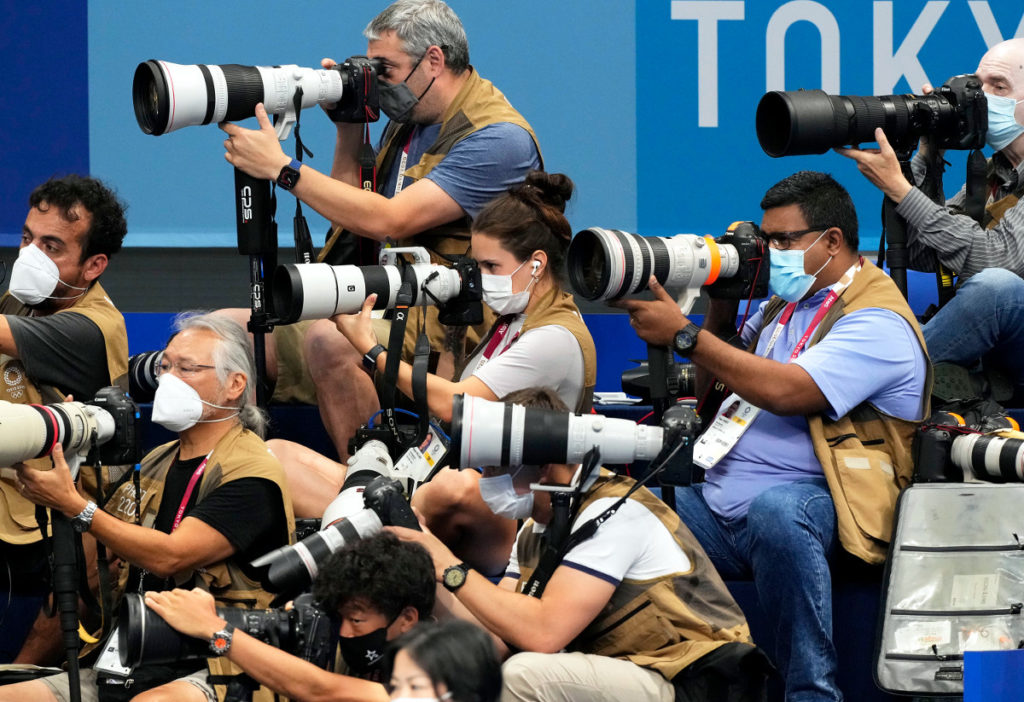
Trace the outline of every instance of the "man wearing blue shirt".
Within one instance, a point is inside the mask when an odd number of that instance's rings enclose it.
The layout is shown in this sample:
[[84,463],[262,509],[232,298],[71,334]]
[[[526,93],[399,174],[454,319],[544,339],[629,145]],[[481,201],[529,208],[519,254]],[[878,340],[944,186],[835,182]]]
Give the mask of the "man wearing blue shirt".
[[652,280],[655,301],[624,301],[638,335],[650,343],[673,346],[705,374],[717,377],[733,391],[694,449],[695,462],[706,468],[706,483],[677,490],[678,510],[725,578],[753,578],[764,610],[776,620],[776,661],[786,680],[786,700],[842,700],[835,678],[836,656],[832,641],[830,561],[837,544],[869,563],[883,562],[896,498],[911,476],[910,441],[917,423],[927,416],[931,379],[924,342],[915,318],[893,282],[882,271],[858,255],[857,217],[848,193],[828,175],[804,171],[773,185],[763,198],[761,232],[771,250],[771,297],[743,326],[739,336],[745,351],[720,339],[734,336],[738,302],[712,299],[703,330],[691,325],[668,294]]

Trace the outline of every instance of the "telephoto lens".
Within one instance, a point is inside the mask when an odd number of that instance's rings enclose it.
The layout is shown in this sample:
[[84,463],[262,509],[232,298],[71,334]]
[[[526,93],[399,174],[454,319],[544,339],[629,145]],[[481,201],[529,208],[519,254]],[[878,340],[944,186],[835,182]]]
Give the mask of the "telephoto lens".
[[1010,482],[1024,482],[1024,440],[1017,438],[1007,438],[995,435],[970,434],[957,437],[952,441],[951,457],[954,464],[978,479],[999,483]]
[[455,395],[453,400],[451,452],[459,459],[458,467],[542,465],[550,463],[572,464],[579,463],[591,448],[598,447],[604,463],[623,464],[654,459],[663,445],[663,427],[643,425],[627,420],[611,418],[596,414],[582,415],[514,404],[489,401],[468,395]]
[[156,350],[135,354],[129,358],[128,378],[129,382],[129,393],[135,401],[144,403],[153,401],[158,384],[158,368],[162,358],[162,351]]

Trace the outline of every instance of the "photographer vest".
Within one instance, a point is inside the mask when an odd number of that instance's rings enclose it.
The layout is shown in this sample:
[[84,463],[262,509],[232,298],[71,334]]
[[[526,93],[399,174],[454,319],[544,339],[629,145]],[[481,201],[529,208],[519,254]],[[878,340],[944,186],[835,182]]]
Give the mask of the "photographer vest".
[[[909,485],[913,471],[911,441],[921,421],[910,421],[887,415],[866,401],[835,422],[824,414],[807,416],[811,439],[831,492],[837,516],[840,542],[847,551],[868,563],[877,564],[884,562],[891,536],[896,500],[901,490]],[[862,268],[832,306],[807,344],[807,349],[819,342],[842,316],[860,309],[873,308],[886,309],[900,315],[912,328],[927,358],[927,349],[916,318],[896,286],[888,276],[869,261],[864,261]],[[775,296],[765,308],[760,329],[749,349],[755,349],[761,332],[772,324],[787,303]],[[929,361],[924,392],[926,403],[932,388],[932,369]],[[926,405],[922,416],[926,417],[931,413]]]
[[[530,125],[511,105],[503,94],[489,81],[480,77],[474,68],[469,68],[468,78],[442,116],[441,128],[436,139],[425,151],[417,163],[404,171],[405,188],[424,177],[445,158],[455,145],[472,134],[492,124],[511,123],[524,129],[530,134],[542,163],[540,146]],[[469,249],[471,217],[465,215],[451,222],[434,227],[397,242],[399,246],[423,246],[429,251],[432,264],[451,265],[444,255],[467,255]],[[415,341],[425,317],[426,332],[432,349],[438,352],[452,351],[460,362],[467,343],[458,334],[446,340],[445,328],[438,320],[436,306],[412,308],[409,312],[402,359],[411,362],[414,354]],[[416,125],[390,122],[385,130],[376,162],[378,192],[383,190],[399,157]],[[351,234],[339,228],[331,233],[317,260],[333,264],[340,262],[332,254],[338,239]],[[494,319],[489,309],[484,309],[484,322],[474,327],[467,337],[469,347],[475,344]]]
[[[744,616],[696,539],[675,512],[644,487],[628,497],[639,502],[660,520],[686,555],[691,565],[690,571],[640,581],[622,580],[601,613],[567,646],[567,650],[622,659],[655,671],[670,680],[695,661],[726,643],[734,642],[751,643],[749,629]],[[544,534],[534,533],[532,519],[521,529],[516,546],[520,571],[519,588],[530,580],[544,550]],[[600,476],[584,498],[577,514],[581,514],[593,501],[603,498],[621,498],[636,483],[602,468]],[[602,538],[599,527],[592,539]]]
[[[557,325],[565,328],[573,334],[582,352],[584,368],[583,387],[579,401],[575,409],[576,413],[585,413],[590,411],[593,399],[593,392],[596,382],[596,349],[591,335],[574,300],[574,296],[555,287],[545,294],[537,308],[528,315],[521,329],[511,343],[530,330],[549,325]],[[499,326],[497,320],[485,336],[467,358],[472,359],[491,339]],[[465,369],[465,363],[456,369],[454,378],[460,378]]]
[[[73,312],[85,316],[99,328],[105,342],[106,362],[111,385],[118,385],[127,391],[128,347],[124,318],[115,307],[100,284],[96,282],[72,307],[53,313],[58,314]],[[35,505],[18,494],[14,470],[3,466],[0,470],[0,540],[13,544],[35,543],[42,538],[35,516]],[[21,404],[49,404],[64,401],[65,395],[56,387],[36,384],[27,374],[22,360],[0,353],[0,372],[4,381],[0,386],[0,400]],[[6,292],[0,300],[0,314],[29,318],[31,310]],[[27,465],[40,470],[51,469],[49,456],[25,461]],[[94,398],[74,398],[88,402]]]
[[[278,460],[270,454],[264,441],[254,433],[237,424],[220,440],[210,455],[198,489],[197,504],[219,487],[232,481],[244,478],[264,478],[279,486],[286,517],[288,543],[293,541],[295,526],[291,498],[283,468]],[[199,587],[211,593],[220,607],[268,608],[274,596],[244,574],[239,562],[230,557],[225,561],[173,576],[175,587]],[[140,493],[141,527],[152,528],[159,512],[166,477],[178,454],[179,442],[175,441],[153,449],[141,462]],[[104,504],[104,510],[121,520],[132,524],[136,523],[135,488],[128,480],[121,484]],[[243,672],[226,658],[209,658],[208,663],[211,675],[233,676]],[[124,592],[130,572],[130,565],[122,561],[115,600]],[[267,690],[253,699],[272,699]],[[220,694],[225,690],[226,684],[216,686]]]

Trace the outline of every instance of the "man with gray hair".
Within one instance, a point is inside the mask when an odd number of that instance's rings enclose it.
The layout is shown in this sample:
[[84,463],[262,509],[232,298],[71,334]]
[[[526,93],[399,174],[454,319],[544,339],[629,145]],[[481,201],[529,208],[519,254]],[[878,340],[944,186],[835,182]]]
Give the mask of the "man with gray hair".
[[[142,461],[138,483],[130,480],[108,487],[106,501],[99,507],[76,491],[59,445],[53,450],[54,470],[44,471],[18,466],[19,489],[27,499],[73,518],[79,530],[88,532],[122,560],[116,593],[167,590],[176,587],[199,587],[212,593],[220,606],[267,607],[273,597],[259,586],[261,573],[247,565],[256,557],[288,543],[295,526],[282,466],[268,451],[258,432],[263,432],[264,416],[253,403],[254,366],[244,330],[232,321],[212,315],[182,315],[176,321],[176,332],[165,348],[158,367],[159,383],[153,405],[153,421],[178,433],[178,439],[153,450]],[[231,674],[225,659],[212,658],[208,662],[191,660],[158,666],[143,664],[121,678],[95,669],[82,671],[82,701],[96,700],[99,685],[106,693],[121,685],[124,700],[156,687],[152,699],[194,700],[200,702],[218,699],[208,674]],[[69,700],[67,675],[60,675],[0,688],[0,700]]]
[[[469,223],[486,203],[523,179],[529,170],[542,168],[539,146],[531,127],[492,83],[480,77],[469,63],[468,43],[460,19],[442,0],[398,0],[376,17],[363,32],[368,40],[367,56],[383,62],[378,84],[381,108],[391,119],[376,150],[376,190],[361,189],[359,161],[363,124],[338,124],[334,164],[328,176],[285,155],[262,105],[257,105],[258,131],[225,123],[227,160],[252,176],[274,180],[289,168],[298,172],[291,192],[334,224],[319,260],[333,264],[357,262],[346,256],[362,243],[372,246],[389,238],[405,246],[425,246],[435,263],[450,264],[442,255],[465,254],[469,246]],[[361,363],[362,358],[328,320],[277,328],[268,345],[268,375],[276,381],[275,400],[319,403],[323,420],[342,459],[348,455],[347,441],[379,406],[372,379]],[[433,351],[462,353],[464,344],[455,341],[445,350],[445,331],[431,307],[425,323]],[[403,351],[404,360],[411,360],[421,309],[410,311]],[[383,343],[389,326],[375,328]],[[323,59],[325,68],[335,65],[332,59]],[[475,343],[477,335],[470,331],[469,343]],[[453,371],[446,363],[440,374]]]

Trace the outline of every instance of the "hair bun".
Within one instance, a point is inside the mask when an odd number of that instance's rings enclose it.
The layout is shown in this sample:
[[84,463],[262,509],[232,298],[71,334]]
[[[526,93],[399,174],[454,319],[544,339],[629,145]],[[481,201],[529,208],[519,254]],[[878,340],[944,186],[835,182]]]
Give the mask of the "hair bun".
[[564,214],[566,203],[573,195],[574,187],[573,181],[566,175],[559,173],[548,173],[544,171],[537,170],[528,172],[524,181],[522,188],[527,191],[532,190],[536,193],[537,198],[546,205],[553,207]]

